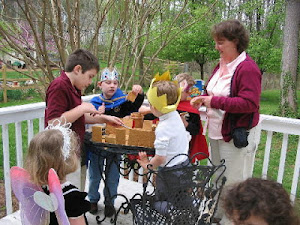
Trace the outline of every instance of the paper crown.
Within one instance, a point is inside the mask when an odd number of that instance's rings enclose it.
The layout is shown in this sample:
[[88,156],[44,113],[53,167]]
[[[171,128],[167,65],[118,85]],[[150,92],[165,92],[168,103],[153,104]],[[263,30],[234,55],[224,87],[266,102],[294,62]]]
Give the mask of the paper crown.
[[[153,83],[157,81],[161,81],[163,80],[167,81],[171,81],[171,79],[170,73],[171,72],[167,71],[160,76],[159,73],[156,74],[152,80],[148,91],[147,94],[147,98],[150,104],[154,107],[160,112],[164,114],[171,112],[176,110],[181,98],[181,88],[177,88],[178,98],[175,104],[171,105],[168,105],[167,102],[167,96],[168,95],[164,94],[160,96],[157,96],[157,87],[152,87]],[[172,81],[173,82],[177,85],[179,83],[176,81]]]
[[118,80],[119,73],[118,72],[116,69],[117,68],[109,69],[111,68],[107,68],[103,69],[103,70],[101,74],[101,81],[110,80]]

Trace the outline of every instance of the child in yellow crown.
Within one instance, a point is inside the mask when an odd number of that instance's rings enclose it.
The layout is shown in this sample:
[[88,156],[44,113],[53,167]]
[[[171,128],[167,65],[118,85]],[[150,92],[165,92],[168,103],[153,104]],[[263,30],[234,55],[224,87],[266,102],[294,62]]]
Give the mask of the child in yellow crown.
[[[138,162],[145,170],[148,167],[152,169],[165,166],[159,170],[159,172],[166,168],[174,167],[179,168],[188,164],[189,162],[186,156],[182,155],[178,156],[176,155],[181,154],[188,154],[189,147],[190,135],[186,130],[179,114],[176,110],[178,104],[179,104],[181,96],[181,90],[176,82],[170,80],[170,73],[166,72],[162,76],[156,75],[152,81],[149,89],[147,93],[147,97],[150,104],[151,111],[155,116],[159,118],[159,123],[155,131],[155,140],[154,144],[155,150],[155,155],[149,162],[149,160],[145,152],[140,152]],[[156,181],[156,189],[155,196],[157,201],[165,201],[172,202],[172,200],[168,198],[168,192],[164,183],[160,178],[160,176],[157,176]],[[174,174],[173,180],[176,184],[180,178],[180,175]],[[174,156],[177,156],[173,159]]]

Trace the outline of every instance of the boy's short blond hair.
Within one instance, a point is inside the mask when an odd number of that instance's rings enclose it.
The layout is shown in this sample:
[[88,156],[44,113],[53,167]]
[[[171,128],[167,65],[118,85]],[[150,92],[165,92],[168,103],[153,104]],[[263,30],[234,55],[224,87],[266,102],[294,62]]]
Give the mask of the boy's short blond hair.
[[52,168],[56,171],[58,176],[60,180],[64,180],[67,174],[75,172],[79,165],[79,161],[78,157],[76,153],[80,150],[80,142],[78,137],[75,132],[71,132],[70,155],[65,161],[62,150],[64,142],[63,135],[60,130],[54,129],[49,129],[41,132],[34,136],[30,142],[26,159],[25,164],[26,169],[29,173],[31,177],[32,182],[38,185],[46,185],[48,182],[48,171]]
[[184,80],[186,80],[188,85],[191,86],[195,85],[196,83],[193,77],[187,73],[182,73],[178,74],[175,78],[175,80],[179,81],[177,82],[179,83],[183,81]]
[[171,81],[161,80],[162,81],[157,81],[153,83],[152,88],[157,87],[157,95],[158,97],[162,95],[166,94],[167,101],[167,105],[173,105],[177,102],[178,98],[178,91],[177,91],[179,87],[177,84]]

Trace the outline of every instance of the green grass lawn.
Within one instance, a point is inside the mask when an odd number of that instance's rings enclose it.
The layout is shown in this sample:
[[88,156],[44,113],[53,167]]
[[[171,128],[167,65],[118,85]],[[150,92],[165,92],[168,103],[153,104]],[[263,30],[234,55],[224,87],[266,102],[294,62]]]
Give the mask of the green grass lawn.
[[26,100],[14,100],[13,102],[9,101],[6,103],[1,102],[0,104],[0,108],[5,107],[20,105],[28,104],[33,103],[41,102],[44,100],[40,97],[34,97],[34,98]]
[[[12,79],[25,78],[30,78],[24,74],[31,74],[26,69],[22,70],[20,70],[20,72],[12,70],[11,71],[10,69],[6,71],[6,75],[8,79]],[[34,71],[35,74],[33,74],[34,77],[38,77],[36,76],[40,74],[43,72],[39,69],[37,69],[35,73]],[[0,70],[1,78],[3,77],[3,72],[4,71]],[[54,69],[51,71],[58,72],[59,72],[59,69]]]
[[[22,73],[15,71],[11,70],[7,70],[6,73],[7,79],[11,79],[26,78],[30,78],[27,76],[23,74],[29,74],[29,72],[25,70],[21,71]],[[1,73],[1,78],[3,78],[3,73],[1,69],[0,75]]]
[[[297,147],[299,139],[299,136],[289,135],[288,145],[285,166],[284,174],[283,185],[288,192],[290,192],[294,170],[295,160],[297,151]],[[270,157],[268,171],[268,178],[276,180],[278,172],[279,166],[280,157],[280,153],[282,142],[283,135],[278,133],[274,133],[273,136]],[[261,105],[260,112],[262,114],[273,115],[277,115],[279,102],[280,102],[280,90],[267,90],[262,92],[261,96],[260,107]],[[267,135],[264,130],[261,135],[261,139],[256,155],[255,165],[254,167],[253,176],[257,177],[261,177],[263,164],[265,143],[266,143]],[[295,204],[297,211],[300,215],[300,179],[298,183],[298,187],[297,198]],[[298,114],[300,112],[300,91],[297,91]]]
[[[260,113],[262,114],[273,115],[277,114],[278,106],[279,108],[280,98],[280,91],[278,90],[266,90],[261,93],[260,109]],[[298,113],[300,113],[300,91],[297,91],[297,97],[298,109]]]

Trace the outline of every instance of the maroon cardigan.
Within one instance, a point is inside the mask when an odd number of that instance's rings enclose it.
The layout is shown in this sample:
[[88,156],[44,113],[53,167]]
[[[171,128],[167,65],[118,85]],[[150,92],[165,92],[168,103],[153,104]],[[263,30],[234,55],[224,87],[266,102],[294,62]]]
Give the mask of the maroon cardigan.
[[[224,110],[225,112],[221,133],[225,142],[229,142],[232,138],[231,134],[233,128],[238,127],[243,127],[250,128],[254,127],[258,124],[259,120],[259,106],[261,90],[261,83],[262,75],[256,63],[246,54],[246,59],[238,65],[234,73],[231,83],[231,89],[232,97],[220,97],[216,96],[212,97],[211,103],[211,107],[214,108]],[[214,70],[212,75],[208,81],[208,83],[214,74],[215,74],[219,67],[219,63]],[[250,125],[251,118],[253,114],[252,124]]]

